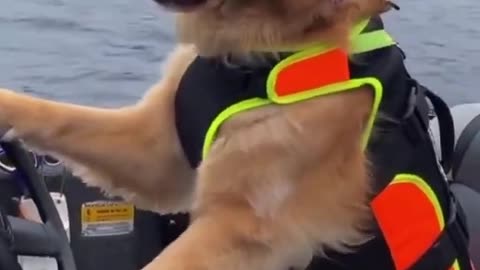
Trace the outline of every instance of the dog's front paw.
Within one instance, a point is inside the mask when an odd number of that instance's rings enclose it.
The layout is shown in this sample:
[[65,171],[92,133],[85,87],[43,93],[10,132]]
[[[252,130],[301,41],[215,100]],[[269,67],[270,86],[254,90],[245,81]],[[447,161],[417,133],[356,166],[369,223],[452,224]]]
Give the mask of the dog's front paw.
[[9,89],[4,88],[0,88],[0,101],[2,100],[9,99],[13,98],[15,95],[19,95],[14,91]]
[[[15,113],[11,109],[13,105],[17,102],[16,96],[20,95],[9,89],[0,88],[0,141],[10,141],[16,139],[16,133],[13,128],[12,124],[10,120],[11,115]],[[17,112],[17,114],[21,112]]]
[[11,127],[9,128],[5,127],[7,128],[0,128],[0,141],[3,142],[9,142],[15,140],[17,137],[15,130],[12,128]]

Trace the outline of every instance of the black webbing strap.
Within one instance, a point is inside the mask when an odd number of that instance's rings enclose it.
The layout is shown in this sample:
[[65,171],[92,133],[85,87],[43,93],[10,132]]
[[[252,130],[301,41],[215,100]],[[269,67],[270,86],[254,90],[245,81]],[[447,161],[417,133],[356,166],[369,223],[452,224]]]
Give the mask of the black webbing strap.
[[451,170],[453,161],[454,150],[455,142],[455,130],[454,125],[453,118],[451,114],[450,109],[446,103],[437,95],[420,84],[420,88],[425,88],[425,93],[428,98],[431,102],[433,106],[434,111],[437,116],[440,134],[440,141],[441,151],[442,157],[440,162],[443,167],[445,172],[447,173]]
[[444,229],[431,248],[426,251],[422,256],[409,270],[449,270],[457,259],[461,270],[473,270],[470,262],[468,250],[468,234],[465,225],[465,217],[460,205],[452,193],[451,197],[452,199],[450,205],[450,215]]
[[426,103],[426,99],[429,100],[437,117],[440,135],[441,158],[440,163],[447,174],[450,171],[452,167],[455,143],[455,132],[453,118],[451,114],[450,109],[446,103],[441,98],[424,86],[420,84],[415,80],[411,79],[415,93],[416,98],[415,107],[415,112],[422,123],[422,128],[427,131],[429,127],[429,120],[428,116],[429,107]]

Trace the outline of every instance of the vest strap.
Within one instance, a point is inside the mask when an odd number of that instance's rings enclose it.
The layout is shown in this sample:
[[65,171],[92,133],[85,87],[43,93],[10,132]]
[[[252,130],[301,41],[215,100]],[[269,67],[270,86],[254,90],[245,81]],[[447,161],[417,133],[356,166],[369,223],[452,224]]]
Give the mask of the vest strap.
[[378,30],[370,32],[362,33],[355,37],[352,44],[352,52],[355,54],[363,53],[391,46],[396,45],[396,43],[392,37],[386,31],[382,29],[383,30]]
[[[404,119],[411,118],[411,127],[407,127],[405,130],[410,139],[418,138],[418,133],[423,133],[428,132],[430,124],[430,120],[429,116],[432,108],[438,120],[438,125],[440,133],[440,138],[441,158],[440,163],[445,173],[447,173],[452,169],[455,141],[455,132],[453,120],[450,109],[443,99],[441,98],[426,87],[420,84],[408,74],[409,80],[412,90],[412,91],[407,111],[404,116]],[[430,100],[431,106],[426,102]]]
[[447,173],[451,170],[453,162],[454,149],[455,143],[455,131],[453,119],[448,106],[441,98],[431,91],[424,87],[425,86],[420,85],[420,88],[424,89],[426,97],[429,99],[433,106],[434,111],[437,116],[440,133],[441,155],[441,164],[445,172]]

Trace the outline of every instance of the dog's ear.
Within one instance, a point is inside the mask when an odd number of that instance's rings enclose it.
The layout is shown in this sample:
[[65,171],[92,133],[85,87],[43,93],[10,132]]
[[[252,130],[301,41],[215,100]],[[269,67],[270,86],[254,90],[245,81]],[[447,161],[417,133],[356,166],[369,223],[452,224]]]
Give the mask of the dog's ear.
[[385,0],[330,0],[331,4],[336,11],[335,13],[344,17],[340,17],[341,20],[348,18],[351,20],[357,20],[362,18],[374,16],[388,11],[394,6],[391,1]]
[[330,0],[329,4],[334,12],[332,12],[333,16],[329,19],[332,26],[329,32],[330,40],[336,43],[337,46],[342,47],[347,50],[350,43],[349,37],[352,27],[361,20],[386,12],[392,8],[391,2],[386,0]]
[[325,23],[325,26],[316,28],[310,33],[308,35],[327,37],[325,39],[337,46],[348,50],[350,32],[352,28],[360,19],[363,7],[362,7],[360,2],[365,0],[328,0],[324,3],[323,1],[324,9],[323,19]]
[[371,16],[375,16],[386,12],[392,9],[397,7],[396,5],[391,2],[393,1],[385,0],[354,0],[356,1],[358,6],[361,11],[361,16],[365,16],[367,17]]

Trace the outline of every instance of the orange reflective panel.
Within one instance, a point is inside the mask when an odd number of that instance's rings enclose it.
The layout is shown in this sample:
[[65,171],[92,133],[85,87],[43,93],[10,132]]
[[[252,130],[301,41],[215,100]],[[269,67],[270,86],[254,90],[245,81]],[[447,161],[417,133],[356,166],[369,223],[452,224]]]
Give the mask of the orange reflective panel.
[[397,270],[406,270],[415,263],[428,248],[430,248],[440,234],[444,226],[443,220],[443,216],[439,216],[438,202],[433,192],[428,186],[420,185],[414,181],[399,179],[400,181],[392,183],[373,200],[372,205],[373,210],[378,223],[383,233],[395,264]]
[[345,81],[350,79],[349,62],[347,53],[340,49],[335,49],[316,55],[297,60],[282,67],[277,76],[274,90],[279,97],[319,88],[331,84]]

